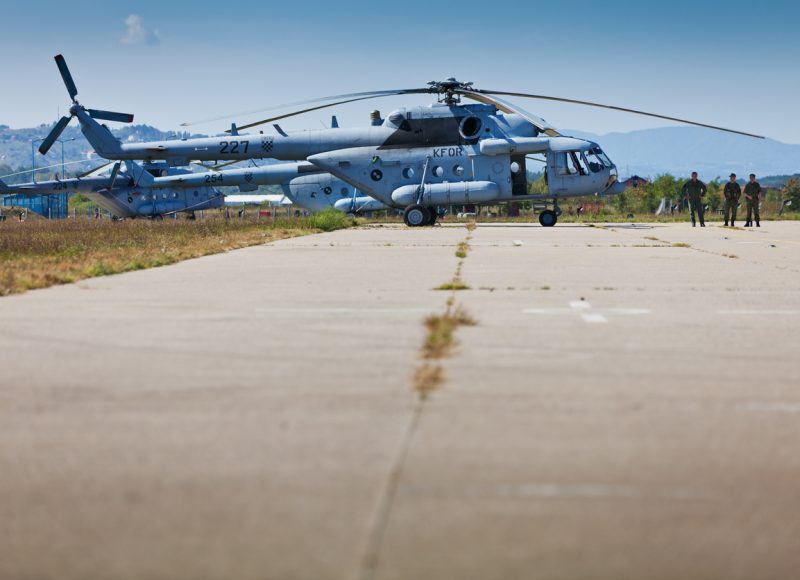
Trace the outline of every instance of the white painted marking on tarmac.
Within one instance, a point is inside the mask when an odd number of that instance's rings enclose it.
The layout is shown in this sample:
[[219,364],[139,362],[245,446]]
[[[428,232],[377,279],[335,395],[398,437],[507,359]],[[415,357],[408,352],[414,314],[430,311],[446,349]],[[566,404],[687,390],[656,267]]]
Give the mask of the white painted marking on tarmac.
[[601,314],[597,313],[587,313],[580,316],[585,322],[594,324],[599,323],[607,323],[608,321],[606,317]]
[[293,308],[255,308],[256,313],[273,314],[354,314],[418,314],[431,312],[431,309],[415,308]]
[[764,309],[766,310],[748,309],[740,309],[736,310],[719,310],[717,313],[721,315],[753,315],[792,316],[800,315],[800,310],[778,310],[776,309],[772,310]]
[[650,314],[652,310],[640,308],[625,308],[595,309],[586,301],[571,301],[569,304],[570,308],[536,308],[524,309],[522,313],[547,316],[554,315],[571,315],[578,314],[585,323],[592,324],[600,324],[608,322],[608,316],[633,316]]

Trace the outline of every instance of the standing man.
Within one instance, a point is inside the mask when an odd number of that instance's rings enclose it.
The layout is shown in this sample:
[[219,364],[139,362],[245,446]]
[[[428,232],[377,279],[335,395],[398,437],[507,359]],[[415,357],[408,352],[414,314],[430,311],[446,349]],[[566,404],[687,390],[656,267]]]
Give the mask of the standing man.
[[744,192],[745,194],[747,206],[747,221],[744,227],[752,227],[752,217],[755,218],[756,227],[760,227],[760,219],[759,206],[761,194],[761,189],[760,185],[756,180],[755,174],[750,174],[750,181],[746,184]]
[[681,193],[684,198],[688,198],[690,207],[692,226],[696,227],[695,216],[695,212],[698,215],[701,227],[705,227],[704,218],[704,214],[703,199],[706,194],[706,186],[703,182],[699,180],[697,172],[692,172],[691,176],[691,180],[687,181],[682,188]]
[[730,181],[724,186],[724,196],[725,200],[724,211],[725,226],[728,226],[730,217],[730,225],[731,227],[735,226],[735,223],[739,201],[741,196],[741,188],[736,181],[736,174],[732,173],[730,176]]

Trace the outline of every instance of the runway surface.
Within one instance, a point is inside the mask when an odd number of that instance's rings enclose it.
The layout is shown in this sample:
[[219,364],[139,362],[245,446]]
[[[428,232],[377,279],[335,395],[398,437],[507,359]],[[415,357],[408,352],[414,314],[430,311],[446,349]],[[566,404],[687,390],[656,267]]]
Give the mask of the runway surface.
[[462,225],[431,228],[371,227],[298,238],[154,269],[0,298],[0,578],[107,579],[178,578],[297,579],[678,578],[793,578],[800,563],[800,222],[777,222],[752,230],[674,225],[557,226],[481,225],[472,233],[460,277],[471,287],[454,298],[478,323],[458,330],[455,353],[443,362],[447,382],[422,402],[412,386],[429,313],[442,313],[451,293],[432,290],[455,275],[457,245],[470,234]]

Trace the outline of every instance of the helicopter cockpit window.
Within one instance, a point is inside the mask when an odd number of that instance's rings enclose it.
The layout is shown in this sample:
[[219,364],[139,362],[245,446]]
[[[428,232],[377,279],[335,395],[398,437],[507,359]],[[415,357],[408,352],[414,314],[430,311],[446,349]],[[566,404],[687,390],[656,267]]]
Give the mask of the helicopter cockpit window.
[[600,172],[604,168],[610,168],[611,164],[609,158],[598,148],[596,148],[585,152],[586,161],[590,170],[594,173]]

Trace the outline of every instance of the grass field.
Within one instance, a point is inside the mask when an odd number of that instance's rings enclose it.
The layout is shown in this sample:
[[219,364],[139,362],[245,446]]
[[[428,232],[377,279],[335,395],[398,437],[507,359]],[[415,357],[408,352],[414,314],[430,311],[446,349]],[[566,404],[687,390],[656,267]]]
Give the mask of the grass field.
[[254,217],[227,220],[220,216],[208,217],[194,221],[184,219],[159,221],[133,220],[114,222],[104,219],[31,220],[23,222],[11,219],[0,223],[0,296],[100,276],[165,265],[188,259],[300,235],[349,227],[354,224],[338,211],[333,210],[305,218],[258,219]]

